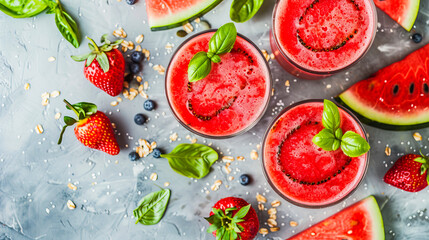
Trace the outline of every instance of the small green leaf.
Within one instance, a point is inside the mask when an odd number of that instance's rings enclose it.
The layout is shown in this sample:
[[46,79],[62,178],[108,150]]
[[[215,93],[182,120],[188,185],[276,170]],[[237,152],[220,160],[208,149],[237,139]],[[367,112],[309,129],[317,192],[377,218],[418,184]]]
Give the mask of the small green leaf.
[[221,59],[219,55],[215,55],[211,58],[210,58],[212,62],[217,63],[221,62]]
[[423,164],[426,163],[426,159],[422,157],[418,157],[413,160],[415,161]]
[[343,135],[342,129],[340,128],[338,128],[335,132],[335,137],[336,139],[341,140],[341,139]]
[[357,157],[362,155],[369,151],[370,147],[368,143],[363,137],[356,133],[351,131],[347,131],[343,136],[341,140],[341,148],[346,155],[350,157]]
[[261,0],[233,0],[230,10],[230,17],[232,21],[237,22],[245,22],[252,18],[258,11],[262,5],[262,3],[265,1]]
[[72,55],[71,58],[75,61],[79,62],[87,60],[92,53],[86,53],[88,54],[78,55]]
[[108,38],[109,35],[106,33],[107,34],[103,34],[100,41],[102,42],[100,43],[106,43],[108,45],[112,44],[111,43],[111,42]]
[[340,147],[341,141],[337,139],[335,139],[332,146],[332,150],[334,151],[338,149]]
[[326,151],[332,151],[333,149],[335,139],[336,140],[334,135],[331,130],[324,128],[319,133],[314,136],[312,140],[314,144],[315,144],[321,148]]
[[[234,240],[238,239],[238,233],[234,231],[231,231],[231,239]],[[235,231],[235,228],[234,229]]]
[[209,42],[209,52],[211,52],[215,54],[215,55],[219,55],[227,53],[231,51],[235,43],[237,35],[237,31],[235,26],[234,23],[227,23],[219,28],[211,38]]
[[204,78],[210,73],[211,69],[211,61],[208,57],[206,52],[201,51],[194,55],[190,62],[188,66],[188,80],[191,82],[195,82]]
[[421,165],[421,173],[419,174],[423,175],[426,171],[427,169],[425,165],[423,165],[425,164]]
[[122,39],[114,41],[114,42],[110,45],[115,46],[119,45],[125,40]]
[[167,158],[170,166],[174,171],[186,177],[199,179],[204,177],[210,172],[210,168],[212,164],[218,160],[218,155],[216,151],[209,147],[201,144],[179,144],[171,153],[167,154],[162,154],[160,157]]
[[332,130],[332,132],[334,132],[339,128],[340,124],[340,116],[339,111],[337,105],[330,101],[325,99],[324,102],[323,114],[322,123],[325,128]]
[[223,240],[224,234],[225,236],[226,229],[223,227],[219,229],[216,231],[216,240]]
[[86,62],[86,67],[89,67],[90,65],[97,56],[97,54],[91,53],[88,58]]
[[427,179],[426,177],[427,180],[428,185],[429,183],[429,173],[427,173]]
[[108,52],[112,50],[113,48],[113,46],[111,45],[104,45],[99,49],[104,52]]
[[64,122],[65,122],[67,126],[71,126],[75,124],[75,123],[78,121],[73,118],[66,116],[64,116]]
[[94,45],[90,42],[89,44],[88,42],[88,48],[89,46],[90,50],[95,51],[95,49]]
[[79,34],[76,22],[74,20],[67,12],[61,10],[61,8],[57,8],[55,11],[55,22],[57,26],[58,29],[64,38],[68,41],[76,48],[78,48],[80,44],[79,38]]
[[244,218],[247,214],[249,210],[251,207],[250,203],[249,205],[247,205],[243,207],[238,211],[235,214],[233,218],[236,219],[240,219]]
[[208,233],[211,233],[215,231],[221,227],[221,226],[217,224],[214,224],[210,225],[210,226],[207,230]]
[[169,189],[162,189],[162,190],[155,192],[149,194],[142,198],[140,202],[138,208],[134,209],[133,213],[136,219],[136,224],[140,223],[144,225],[153,225],[158,223],[162,218],[167,207],[171,193]]
[[[96,113],[97,111],[97,106],[95,104],[86,102],[80,102],[72,105],[76,108],[74,109],[81,109],[85,114],[86,115],[91,115]],[[67,108],[69,108],[68,106]]]
[[97,61],[102,69],[105,73],[109,71],[109,69],[110,65],[109,60],[105,52],[101,52],[100,54],[97,54],[97,58],[96,56]]
[[235,207],[231,207],[233,208],[229,208],[225,209],[225,214],[227,215],[233,211],[238,209]]

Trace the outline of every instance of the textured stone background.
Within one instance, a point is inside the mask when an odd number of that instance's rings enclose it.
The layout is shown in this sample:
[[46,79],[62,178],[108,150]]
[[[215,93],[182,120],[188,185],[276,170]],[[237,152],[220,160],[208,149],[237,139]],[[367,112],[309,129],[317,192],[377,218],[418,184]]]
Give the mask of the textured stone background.
[[[423,0],[415,31],[425,34],[424,43],[416,44],[409,39],[410,34],[379,11],[378,33],[369,54],[357,65],[330,78],[318,81],[306,81],[294,78],[281,69],[275,61],[270,62],[274,81],[275,94],[265,115],[258,125],[245,134],[228,140],[214,141],[195,136],[199,143],[211,143],[226,155],[247,157],[245,162],[233,162],[231,175],[237,178],[243,173],[251,174],[254,180],[250,186],[242,187],[237,180],[229,181],[222,169],[223,163],[216,163],[208,177],[198,181],[185,178],[173,172],[165,160],[148,157],[135,163],[129,161],[127,157],[139,138],[157,141],[162,150],[169,151],[180,142],[190,142],[185,137],[190,133],[177,123],[170,111],[164,95],[164,78],[151,68],[151,64],[167,65],[172,54],[165,50],[165,44],[172,43],[176,47],[185,39],[175,36],[177,29],[153,33],[148,28],[144,0],[133,6],[114,0],[62,0],[64,6],[78,22],[83,36],[87,35],[97,39],[104,33],[110,33],[119,26],[123,27],[131,40],[143,33],[145,37],[142,47],[151,50],[152,58],[144,63],[143,78],[149,82],[150,88],[147,93],[159,105],[155,112],[145,112],[142,107],[144,99],[138,96],[134,101],[125,100],[116,107],[109,106],[114,99],[91,85],[82,74],[83,64],[72,61],[69,55],[87,52],[87,40],[76,50],[62,38],[55,26],[53,16],[44,14],[30,19],[14,19],[0,13],[0,145],[0,239],[214,239],[206,230],[208,225],[203,218],[217,199],[231,195],[243,197],[257,208],[256,193],[264,194],[270,202],[280,198],[268,185],[263,175],[260,161],[251,160],[248,153],[262,142],[265,130],[273,118],[284,106],[309,98],[328,98],[336,95],[355,82],[366,77],[429,42],[429,5]],[[365,125],[370,135],[371,152],[370,165],[366,177],[355,193],[341,203],[331,207],[319,210],[299,208],[282,200],[278,215],[279,231],[257,239],[284,239],[300,231],[368,195],[375,195],[382,209],[387,239],[427,239],[429,188],[415,194],[404,192],[382,183],[382,176],[397,158],[404,153],[414,152],[420,148],[427,152],[429,129],[418,130],[423,136],[423,142],[417,142],[411,137],[414,131],[396,132],[379,130]],[[63,121],[53,119],[56,112],[68,113],[62,101],[63,97],[72,102],[85,101],[96,103],[116,124],[121,153],[114,157],[86,148],[77,142],[70,128],[61,146],[55,144]],[[167,181],[171,183],[172,196],[164,218],[159,224],[152,226],[135,225],[132,213],[141,197],[163,185]],[[238,31],[253,40],[260,48],[269,50],[269,31],[274,0],[267,0],[258,14],[249,22],[237,25]],[[226,0],[204,17],[216,28],[229,21],[228,17],[230,1]],[[47,107],[41,105],[41,93],[61,90],[61,97],[51,99]],[[144,128],[133,123],[133,115],[142,111],[151,118]],[[217,192],[205,193],[217,178],[225,182]],[[170,144],[168,137],[176,131],[181,140]],[[76,210],[69,210],[65,204],[70,199],[77,204]],[[39,135],[33,130],[37,124],[42,124],[45,131]],[[268,217],[266,212],[258,212],[262,226]],[[152,172],[158,173],[159,181],[153,182],[148,179]],[[383,153],[387,144],[393,149],[389,158]],[[66,187],[69,182],[77,184],[77,192]],[[296,228],[288,226],[291,219],[300,223]],[[23,85],[28,82],[32,88],[26,92]],[[290,80],[291,87],[285,87],[285,80]],[[51,63],[48,58],[53,56],[56,60]],[[196,26],[196,33],[202,29]]]

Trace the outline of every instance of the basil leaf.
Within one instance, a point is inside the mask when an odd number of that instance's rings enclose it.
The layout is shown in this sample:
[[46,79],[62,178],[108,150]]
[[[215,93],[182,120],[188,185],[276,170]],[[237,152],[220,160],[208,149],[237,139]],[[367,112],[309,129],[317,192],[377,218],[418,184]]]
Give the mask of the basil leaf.
[[346,155],[350,157],[357,157],[362,155],[369,151],[370,147],[367,141],[357,133],[351,131],[347,131],[343,136],[341,140],[341,148]]
[[243,207],[238,211],[236,213],[233,218],[234,219],[241,219],[245,217],[250,209],[251,205],[250,204],[248,205]]
[[312,140],[314,144],[315,144],[321,148],[326,151],[332,151],[333,149],[334,141],[336,140],[334,135],[331,130],[324,128],[326,129],[322,129],[319,133],[314,136]]
[[218,155],[216,151],[209,147],[201,144],[179,144],[171,153],[167,154],[162,154],[161,157],[168,159],[169,164],[172,169],[176,172],[186,177],[199,179],[204,177],[209,173],[211,165],[218,160]]
[[44,0],[0,0],[0,10],[6,14],[12,17],[17,18],[27,18],[32,17],[39,14],[43,11],[48,7]]
[[258,11],[262,5],[264,1],[262,0],[233,0],[230,11],[230,17],[232,21],[237,22],[245,22],[252,18]]
[[171,191],[168,189],[162,189],[162,190],[155,192],[149,194],[142,198],[137,208],[133,210],[133,213],[136,219],[137,219],[136,224],[140,222],[141,224],[146,225],[153,225],[159,222],[163,216],[169,201]]
[[211,38],[209,42],[209,52],[215,53],[213,54],[215,55],[219,55],[224,54],[231,51],[235,43],[237,35],[237,31],[235,26],[234,23],[227,23],[219,28]]
[[188,78],[189,82],[195,82],[204,78],[210,73],[211,69],[211,61],[208,57],[206,52],[201,51],[194,55],[190,62],[188,66]]
[[339,111],[337,105],[330,101],[325,99],[324,102],[323,114],[322,123],[325,128],[332,130],[332,132],[334,132],[339,128],[340,124],[340,116]]
[[97,61],[102,69],[105,73],[109,71],[109,69],[110,65],[109,60],[105,52],[101,52],[100,54],[97,54],[97,58],[96,56]]
[[68,41],[76,48],[78,48],[80,44],[79,39],[79,34],[76,23],[66,12],[61,10],[61,7],[55,10],[55,22],[56,24],[58,29],[64,38]]

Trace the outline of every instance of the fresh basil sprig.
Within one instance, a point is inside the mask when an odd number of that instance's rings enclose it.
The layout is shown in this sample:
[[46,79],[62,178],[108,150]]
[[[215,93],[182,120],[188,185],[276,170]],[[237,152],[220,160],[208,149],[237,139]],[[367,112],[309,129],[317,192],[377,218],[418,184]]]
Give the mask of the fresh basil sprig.
[[212,62],[217,63],[221,61],[220,55],[227,53],[231,51],[235,43],[237,35],[237,31],[235,25],[232,23],[227,23],[219,28],[211,38],[209,42],[209,48],[208,52],[201,51],[194,55],[190,62],[188,66],[188,78],[189,82],[195,82],[204,78],[209,74],[211,70],[211,66]]
[[232,21],[240,23],[245,22],[251,19],[258,11],[262,5],[264,1],[265,0],[233,0],[230,11],[230,17]]
[[168,159],[169,164],[172,169],[176,172],[186,177],[191,178],[195,178],[200,179],[207,175],[210,171],[210,166],[218,160],[218,156],[217,152],[213,149],[207,146],[200,144],[179,144],[173,151],[168,154],[162,154],[161,157]]
[[368,143],[363,137],[356,133],[352,131],[347,131],[344,135],[340,125],[340,114],[337,105],[330,101],[325,99],[324,102],[323,114],[322,123],[325,128],[321,130],[318,134],[313,137],[313,143],[321,148],[326,151],[336,151],[340,146],[344,154],[350,157],[357,157],[362,155],[369,151],[370,147]]
[[76,48],[78,48],[80,44],[80,40],[79,31],[77,25],[77,24],[74,20],[67,12],[63,10],[61,3],[57,0],[57,7],[53,10],[55,14],[55,22],[57,26],[58,29],[64,38],[69,42]]
[[139,206],[133,210],[133,213],[136,219],[137,219],[135,223],[140,223],[144,225],[153,225],[158,223],[162,218],[167,207],[169,200],[171,192],[169,189],[162,189],[162,190],[148,194],[140,200]]

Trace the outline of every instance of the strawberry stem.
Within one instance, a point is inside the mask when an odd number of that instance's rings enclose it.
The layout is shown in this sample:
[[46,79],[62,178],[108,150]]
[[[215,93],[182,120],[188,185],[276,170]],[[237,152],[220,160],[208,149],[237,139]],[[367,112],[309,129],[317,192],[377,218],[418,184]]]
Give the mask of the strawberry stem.
[[79,112],[72,106],[74,105],[72,105],[65,99],[63,100],[70,109],[74,111],[77,116],[79,117]]
[[94,40],[90,38],[87,36],[86,37],[91,43],[92,41],[92,44],[97,52],[99,52],[100,51],[97,45],[94,41]]

